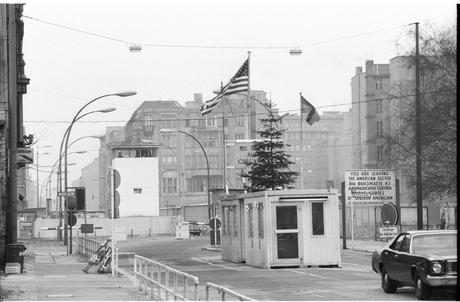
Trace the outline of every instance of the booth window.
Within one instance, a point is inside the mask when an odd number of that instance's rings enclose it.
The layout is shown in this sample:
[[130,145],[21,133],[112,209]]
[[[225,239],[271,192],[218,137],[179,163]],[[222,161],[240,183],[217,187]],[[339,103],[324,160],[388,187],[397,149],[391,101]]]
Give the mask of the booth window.
[[233,224],[234,236],[237,237],[238,235],[238,226],[237,221],[238,217],[237,212],[237,207],[235,204],[232,209],[233,215]]
[[247,206],[248,208],[248,212],[247,210],[248,216],[248,237],[251,238],[253,237],[253,208],[252,204],[248,204]]
[[263,211],[263,203],[259,203],[258,206],[258,237],[260,238],[264,238],[264,228]]
[[223,206],[222,209],[222,214],[223,212],[222,219],[222,235],[224,236],[226,235],[226,231],[227,227],[226,224],[228,220],[228,211],[225,210],[228,208]]
[[313,231],[313,235],[324,235],[324,222],[323,203],[321,202],[313,202],[312,205],[312,217]]

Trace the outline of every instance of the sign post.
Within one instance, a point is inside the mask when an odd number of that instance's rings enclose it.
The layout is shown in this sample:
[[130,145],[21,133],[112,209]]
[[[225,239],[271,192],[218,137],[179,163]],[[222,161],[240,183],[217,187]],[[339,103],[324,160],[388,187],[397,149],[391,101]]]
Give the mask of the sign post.
[[396,186],[395,171],[393,170],[377,169],[361,169],[357,170],[345,170],[345,203],[351,205],[351,229],[352,245],[353,247],[354,233],[354,206],[359,204],[362,205],[381,205],[388,202],[396,203]]

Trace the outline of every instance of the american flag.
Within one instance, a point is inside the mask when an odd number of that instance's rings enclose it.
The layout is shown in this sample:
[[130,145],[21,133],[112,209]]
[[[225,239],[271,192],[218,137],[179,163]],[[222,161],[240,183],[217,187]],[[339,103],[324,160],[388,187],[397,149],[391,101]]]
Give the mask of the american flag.
[[221,90],[215,97],[210,100],[206,101],[204,105],[203,104],[200,111],[202,115],[208,114],[212,109],[214,107],[218,104],[223,96],[240,93],[248,90],[249,84],[249,79],[248,75],[249,65],[248,58],[239,69],[237,72],[231,79]]

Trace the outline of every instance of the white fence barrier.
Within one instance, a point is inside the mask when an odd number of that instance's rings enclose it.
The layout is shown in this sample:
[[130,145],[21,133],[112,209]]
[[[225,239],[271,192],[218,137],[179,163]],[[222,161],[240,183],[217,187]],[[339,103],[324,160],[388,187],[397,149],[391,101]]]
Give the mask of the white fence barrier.
[[221,300],[222,301],[226,301],[227,296],[229,296],[237,299],[240,301],[255,301],[255,300],[243,295],[237,293],[224,287],[215,284],[207,281],[206,286],[206,301],[215,301],[217,300],[212,294],[210,291],[212,288],[218,294]]
[[139,282],[139,289],[143,290],[147,293],[150,292],[151,299],[156,300],[170,300],[170,296],[175,300],[179,299],[184,301],[191,300],[198,301],[198,289],[199,281],[198,277],[179,271],[162,264],[135,254],[134,259],[134,272]]

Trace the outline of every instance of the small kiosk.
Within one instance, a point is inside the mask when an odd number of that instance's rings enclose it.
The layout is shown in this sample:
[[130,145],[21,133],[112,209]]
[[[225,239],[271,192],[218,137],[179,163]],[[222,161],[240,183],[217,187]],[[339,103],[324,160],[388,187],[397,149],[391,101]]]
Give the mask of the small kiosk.
[[221,198],[222,222],[222,260],[234,262],[244,262],[249,265],[264,268],[291,266],[341,266],[340,235],[339,225],[340,221],[338,195],[336,190],[315,190],[294,190],[264,191]]

